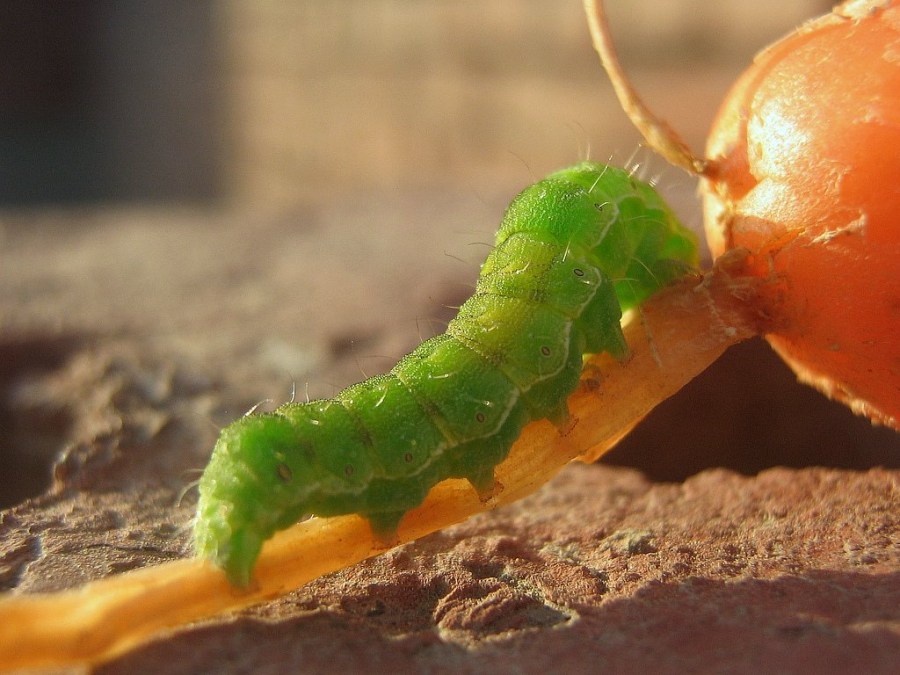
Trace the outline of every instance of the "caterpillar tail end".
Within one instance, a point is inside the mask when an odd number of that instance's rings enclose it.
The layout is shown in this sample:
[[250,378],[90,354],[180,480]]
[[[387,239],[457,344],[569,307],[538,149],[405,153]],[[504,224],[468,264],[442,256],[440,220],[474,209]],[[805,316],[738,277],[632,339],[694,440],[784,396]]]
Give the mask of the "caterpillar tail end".
[[231,585],[237,588],[246,588],[251,585],[253,569],[261,551],[264,539],[260,529],[243,526],[227,517],[228,507],[220,500],[202,490],[193,529],[193,547],[196,556],[210,562],[222,571]]
[[[199,519],[195,522],[194,533],[194,548],[197,556],[208,561],[222,570],[231,585],[240,588],[246,588],[251,585],[253,569],[262,547],[263,541],[260,536],[249,532],[245,529],[238,532],[220,532],[215,522],[209,519]],[[223,528],[228,526],[223,523],[219,523]]]

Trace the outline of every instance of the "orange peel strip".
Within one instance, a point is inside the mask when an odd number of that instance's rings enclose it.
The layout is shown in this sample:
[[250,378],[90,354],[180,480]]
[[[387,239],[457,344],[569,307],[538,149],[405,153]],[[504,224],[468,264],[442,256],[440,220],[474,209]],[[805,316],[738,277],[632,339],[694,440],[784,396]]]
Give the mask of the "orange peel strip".
[[[481,502],[465,481],[448,480],[435,487],[422,505],[407,514],[400,526],[398,543],[411,541],[480,513],[517,500],[535,491],[572,459],[593,460],[611,447],[657,404],[674,393],[715,360],[730,345],[757,334],[759,328],[746,307],[752,307],[753,281],[732,278],[725,269],[739,254],[725,255],[715,269],[703,277],[689,277],[653,297],[623,326],[632,356],[622,364],[602,354],[587,360],[579,389],[568,400],[575,424],[564,436],[546,420],[528,426],[496,473],[504,488],[488,502]],[[0,669],[92,664],[108,660],[151,638],[194,621],[269,600],[297,588],[315,578],[383,552],[371,535],[368,525],[358,516],[308,520],[280,533],[265,545],[255,571],[255,585],[243,591],[229,585],[221,571],[200,559],[178,561],[102,579],[71,591],[0,598]]]

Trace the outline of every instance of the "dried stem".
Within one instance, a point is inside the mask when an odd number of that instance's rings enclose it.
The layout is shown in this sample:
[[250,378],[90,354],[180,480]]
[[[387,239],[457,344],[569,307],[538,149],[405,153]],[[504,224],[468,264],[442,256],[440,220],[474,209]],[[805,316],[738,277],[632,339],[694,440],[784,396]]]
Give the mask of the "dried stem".
[[650,147],[672,164],[681,168],[691,174],[701,176],[706,175],[710,168],[708,161],[697,157],[675,131],[663,120],[657,117],[644,103],[632,85],[622,68],[613,45],[602,0],[583,0],[593,44],[608,75],[621,105],[623,109]]
[[[488,503],[482,503],[464,481],[448,480],[435,487],[421,506],[407,514],[399,529],[400,543],[411,541],[476,514],[517,500],[538,489],[574,457],[590,461],[607,450],[648,412],[713,362],[727,347],[759,332],[743,301],[754,292],[750,280],[733,278],[724,270],[730,256],[724,256],[716,270],[701,278],[689,278],[655,296],[643,306],[641,319],[633,317],[624,326],[632,357],[621,364],[604,355],[592,357],[585,366],[581,385],[568,401],[576,424],[563,436],[545,420],[528,426],[496,473],[504,489]],[[255,586],[243,592],[230,586],[222,573],[207,562],[194,559],[169,563],[93,582],[79,589],[52,594],[8,597],[0,601],[0,669],[102,662],[157,634],[196,620],[265,601],[296,588],[321,575],[381,553],[364,521],[356,516],[309,520],[278,534],[265,546],[255,571]]]

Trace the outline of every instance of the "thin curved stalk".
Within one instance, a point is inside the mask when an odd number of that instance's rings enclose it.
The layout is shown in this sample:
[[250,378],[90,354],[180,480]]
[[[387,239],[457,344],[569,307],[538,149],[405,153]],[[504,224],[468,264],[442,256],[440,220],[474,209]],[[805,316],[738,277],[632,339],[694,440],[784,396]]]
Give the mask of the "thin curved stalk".
[[648,146],[672,164],[681,168],[693,175],[704,176],[711,170],[709,161],[696,156],[673,128],[650,110],[637,93],[624,71],[614,48],[602,0],[583,0],[593,45],[612,84],[621,106],[631,121],[644,138]]

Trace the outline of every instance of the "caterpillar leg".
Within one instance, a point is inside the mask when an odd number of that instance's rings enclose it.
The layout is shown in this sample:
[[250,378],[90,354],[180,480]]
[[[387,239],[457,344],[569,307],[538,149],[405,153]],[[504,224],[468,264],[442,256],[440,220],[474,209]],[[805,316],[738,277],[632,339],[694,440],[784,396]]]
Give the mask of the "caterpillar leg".
[[565,398],[559,405],[546,412],[546,417],[556,428],[559,434],[564,436],[570,432],[574,426],[577,420],[570,412]]
[[373,536],[379,546],[388,549],[393,547],[399,543],[399,538],[397,532],[399,524],[406,512],[400,511],[398,512],[389,512],[371,513],[364,516],[369,522]]
[[488,501],[498,494],[503,488],[503,484],[495,478],[493,467],[469,474],[466,478],[478,494],[480,501],[484,503]]
[[[571,414],[565,399],[564,399],[555,406],[542,408],[539,413],[534,415],[534,419],[546,418],[557,430],[560,435],[565,436],[573,429],[578,420]],[[571,386],[574,390],[575,385]]]
[[559,420],[552,420],[557,430],[557,433],[561,436],[567,436],[574,428],[577,424],[578,418],[567,413],[565,417]]

